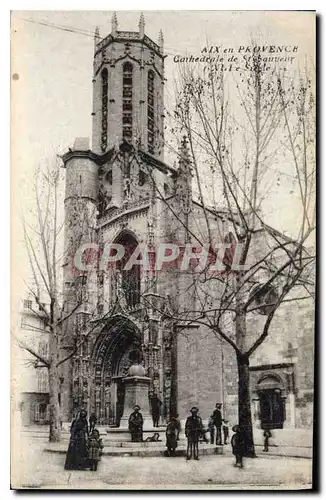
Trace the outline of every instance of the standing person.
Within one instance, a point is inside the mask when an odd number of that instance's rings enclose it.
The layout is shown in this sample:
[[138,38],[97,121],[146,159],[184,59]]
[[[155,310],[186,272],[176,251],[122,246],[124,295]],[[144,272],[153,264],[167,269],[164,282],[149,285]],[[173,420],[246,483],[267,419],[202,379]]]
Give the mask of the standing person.
[[153,425],[154,427],[158,427],[159,425],[160,411],[162,403],[158,396],[155,393],[151,398],[151,405],[152,415]]
[[177,447],[177,442],[179,434],[179,428],[178,421],[176,417],[171,417],[171,418],[167,425],[166,432],[166,439],[167,455],[170,456],[175,454],[175,451]]
[[92,413],[89,418],[89,434],[91,434],[95,427],[97,422],[97,419],[95,413]]
[[214,424],[216,428],[216,445],[222,445],[222,434],[221,430],[222,424],[221,404],[217,402],[214,412],[213,411]]
[[265,429],[263,434],[264,438],[264,447],[263,451],[266,452],[270,451],[269,450],[269,438],[273,437],[271,431],[267,428]]
[[65,464],[64,468],[67,470],[85,470],[87,463],[87,451],[86,447],[87,443],[88,431],[87,414],[86,410],[81,410],[78,416],[73,421],[71,425],[69,446],[67,451]]
[[100,461],[101,453],[103,448],[102,439],[100,439],[100,434],[98,430],[96,429],[92,429],[92,431],[88,440],[87,446],[88,458],[88,464],[91,470],[92,471],[96,471],[98,466],[98,462]]
[[188,442],[186,459],[190,460],[193,455],[195,460],[199,460],[199,456],[198,443],[199,439],[203,432],[203,427],[201,418],[198,415],[198,411],[199,411],[197,407],[192,407],[190,411],[192,415],[187,418],[185,428],[185,432]]
[[143,440],[143,419],[142,415],[139,410],[141,410],[140,409],[139,405],[135,405],[134,410],[131,414],[129,418],[129,430],[131,434],[132,442],[142,442]]
[[243,463],[244,445],[243,436],[241,431],[241,427],[239,425],[235,425],[232,429],[234,433],[231,439],[231,441],[232,451],[235,456],[236,460],[235,467],[240,466],[240,468],[243,468]]
[[179,418],[179,414],[176,414],[175,421],[176,421],[177,431],[177,438],[176,436],[177,441],[179,440],[179,436],[181,431],[181,423]]
[[229,437],[229,424],[228,420],[224,419],[223,422],[223,429],[224,445],[226,445]]
[[209,418],[208,423],[208,428],[210,435],[210,444],[214,444],[215,430],[215,426],[214,417],[212,414]]

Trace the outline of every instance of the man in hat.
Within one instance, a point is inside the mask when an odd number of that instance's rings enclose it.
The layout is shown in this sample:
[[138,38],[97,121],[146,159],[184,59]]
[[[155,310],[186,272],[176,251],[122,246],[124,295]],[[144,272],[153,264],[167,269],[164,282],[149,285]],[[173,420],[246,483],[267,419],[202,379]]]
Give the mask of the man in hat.
[[221,430],[222,424],[222,418],[221,409],[222,405],[218,402],[214,411],[212,415],[215,427],[216,427],[216,445],[222,445],[222,434]]
[[157,394],[153,394],[150,399],[151,405],[152,414],[153,426],[155,427],[159,427],[159,422],[161,407],[162,403]]
[[185,428],[185,432],[188,442],[186,459],[190,460],[193,455],[194,460],[199,460],[199,456],[198,443],[199,439],[203,432],[203,426],[201,418],[198,415],[198,411],[199,411],[197,407],[192,407],[190,411],[192,415],[187,418]]
[[129,418],[129,430],[131,434],[132,442],[142,442],[143,440],[143,419],[142,415],[139,410],[141,409],[138,405],[134,405],[134,410],[131,414]]

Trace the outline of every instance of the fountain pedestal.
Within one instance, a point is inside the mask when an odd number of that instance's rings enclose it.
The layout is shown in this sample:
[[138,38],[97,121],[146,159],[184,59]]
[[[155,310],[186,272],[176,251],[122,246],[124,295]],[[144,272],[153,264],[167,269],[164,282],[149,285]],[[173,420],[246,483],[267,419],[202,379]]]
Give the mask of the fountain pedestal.
[[125,391],[124,410],[123,415],[120,421],[120,429],[128,429],[128,422],[130,415],[134,410],[134,406],[137,405],[140,407],[140,413],[142,414],[144,422],[144,430],[153,428],[153,426],[151,414],[149,406],[149,399],[148,394],[150,382],[150,378],[145,375],[145,370],[143,366],[138,364],[134,364],[129,368],[128,375],[123,380],[125,387]]

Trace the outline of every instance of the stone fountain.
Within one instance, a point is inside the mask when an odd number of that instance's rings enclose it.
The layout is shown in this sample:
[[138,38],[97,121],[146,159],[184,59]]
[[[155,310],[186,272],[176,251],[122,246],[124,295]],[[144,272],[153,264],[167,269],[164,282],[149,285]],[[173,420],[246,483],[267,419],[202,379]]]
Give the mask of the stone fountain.
[[148,394],[150,382],[150,378],[146,376],[145,368],[140,363],[135,363],[130,366],[126,377],[124,377],[123,382],[125,386],[125,391],[124,410],[123,415],[120,421],[120,429],[128,429],[128,422],[130,414],[132,413],[135,405],[138,405],[144,420],[144,430],[153,429],[152,420],[150,411]]

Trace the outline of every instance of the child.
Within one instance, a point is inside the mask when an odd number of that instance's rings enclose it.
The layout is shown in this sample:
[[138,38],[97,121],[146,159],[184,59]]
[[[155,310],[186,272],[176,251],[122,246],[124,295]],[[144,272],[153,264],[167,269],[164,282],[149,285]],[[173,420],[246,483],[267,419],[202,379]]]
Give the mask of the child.
[[239,425],[235,425],[232,429],[234,433],[231,440],[232,451],[236,458],[236,462],[234,465],[235,467],[240,466],[240,468],[243,468],[243,459],[244,447],[243,438],[240,426]]
[[89,466],[92,471],[96,471],[97,469],[103,447],[102,441],[100,438],[100,434],[98,430],[94,428],[88,440],[87,447],[88,454]]
[[96,425],[97,421],[96,416],[93,412],[90,416],[89,421],[89,433],[91,434]]
[[175,454],[175,451],[177,447],[177,441],[179,433],[179,423],[177,418],[173,417],[171,417],[166,429],[166,438],[167,456],[171,457],[170,456]]
[[266,452],[268,452],[269,448],[269,438],[272,437],[272,434],[270,430],[268,429],[264,429],[264,434],[263,432],[264,440],[264,447],[263,451]]

